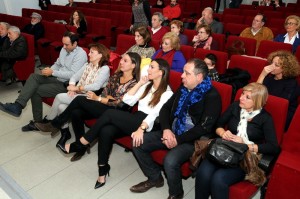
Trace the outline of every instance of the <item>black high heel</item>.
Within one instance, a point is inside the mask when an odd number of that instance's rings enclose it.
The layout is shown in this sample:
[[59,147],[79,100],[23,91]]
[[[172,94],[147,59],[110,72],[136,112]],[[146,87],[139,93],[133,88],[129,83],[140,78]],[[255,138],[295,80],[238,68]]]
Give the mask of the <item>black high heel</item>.
[[71,134],[70,133],[69,128],[64,128],[66,129],[61,129],[61,137],[58,142],[57,141],[56,147],[63,148],[64,148],[66,141],[70,139],[71,138]]
[[76,142],[71,143],[70,147],[69,152],[66,151],[65,146],[64,144],[64,146],[58,145],[58,147],[63,153],[67,154],[75,152],[80,152],[85,153],[85,151],[87,151],[89,147],[89,145],[83,145],[80,141],[76,141]]
[[97,179],[94,189],[95,189],[99,188],[105,185],[106,181],[106,175],[108,175],[109,177],[110,165],[108,164],[106,164],[102,166],[99,166],[98,170],[99,172],[99,176],[104,176],[105,178],[105,182],[99,182]]

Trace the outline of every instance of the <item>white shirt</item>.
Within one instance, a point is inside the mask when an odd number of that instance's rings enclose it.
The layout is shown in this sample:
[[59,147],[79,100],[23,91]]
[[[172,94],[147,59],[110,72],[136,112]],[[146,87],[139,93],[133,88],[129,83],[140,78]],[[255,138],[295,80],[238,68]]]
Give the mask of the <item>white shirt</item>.
[[159,31],[162,27],[161,25],[161,27],[156,29],[152,28],[151,29],[153,33],[154,34]]
[[146,86],[150,83],[147,83],[139,88],[139,90],[134,94],[136,95],[130,95],[126,93],[123,98],[123,102],[131,106],[132,106],[138,102],[138,111],[141,111],[148,115],[147,116],[143,121],[143,122],[147,123],[148,127],[147,132],[149,132],[152,130],[154,123],[155,120],[159,114],[159,112],[162,107],[173,94],[173,93],[170,87],[168,86],[166,91],[162,94],[159,103],[155,106],[153,107],[149,106],[149,102],[151,101],[152,97],[152,95],[155,91],[156,90],[152,87],[146,96],[142,99],[140,99],[146,88]]
[[284,43],[287,43],[293,45],[294,41],[295,41],[296,37],[299,38],[299,33],[298,32],[291,38],[293,39],[289,40],[289,37],[287,32],[284,36],[285,38]]

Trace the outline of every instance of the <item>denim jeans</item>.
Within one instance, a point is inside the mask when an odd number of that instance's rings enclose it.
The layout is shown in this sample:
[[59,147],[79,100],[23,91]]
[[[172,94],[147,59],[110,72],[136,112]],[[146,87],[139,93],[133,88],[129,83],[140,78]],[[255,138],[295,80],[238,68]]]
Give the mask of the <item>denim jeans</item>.
[[177,195],[183,192],[181,172],[181,165],[190,158],[194,151],[194,145],[191,143],[185,143],[178,145],[172,149],[168,149],[161,141],[162,135],[162,131],[152,131],[154,132],[144,133],[144,140],[143,144],[139,147],[133,147],[133,151],[136,158],[143,172],[148,178],[152,182],[156,181],[160,178],[161,174],[161,169],[159,165],[154,162],[151,156],[151,152],[157,150],[162,149],[169,150],[166,156],[165,156],[163,164],[166,175],[169,188],[169,195]]
[[233,184],[243,180],[245,176],[245,172],[239,167],[235,168],[222,168],[217,165],[206,159],[200,164],[200,165],[197,171],[196,177],[195,194],[195,199],[208,199],[210,194],[213,199],[225,199],[229,198],[229,186]]

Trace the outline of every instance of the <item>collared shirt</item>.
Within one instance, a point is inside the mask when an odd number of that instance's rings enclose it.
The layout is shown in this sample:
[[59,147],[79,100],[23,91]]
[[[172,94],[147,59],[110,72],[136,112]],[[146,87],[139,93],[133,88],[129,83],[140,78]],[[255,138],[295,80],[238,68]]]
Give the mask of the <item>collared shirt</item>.
[[75,73],[81,69],[87,61],[87,57],[86,53],[81,47],[77,46],[72,52],[67,52],[63,47],[61,50],[59,56],[57,60],[51,67],[53,71],[52,76],[56,76],[58,80],[64,82],[69,80]]
[[260,28],[259,30],[255,31],[254,32],[253,28],[251,28],[251,32],[254,36],[262,29]]
[[162,27],[161,25],[161,27],[156,29],[152,28],[151,29],[153,33],[154,34],[159,31]]
[[291,38],[293,39],[289,40],[288,34],[287,32],[284,36],[285,40],[284,38],[284,43],[287,43],[293,45],[296,38],[299,38],[299,33],[298,32]]

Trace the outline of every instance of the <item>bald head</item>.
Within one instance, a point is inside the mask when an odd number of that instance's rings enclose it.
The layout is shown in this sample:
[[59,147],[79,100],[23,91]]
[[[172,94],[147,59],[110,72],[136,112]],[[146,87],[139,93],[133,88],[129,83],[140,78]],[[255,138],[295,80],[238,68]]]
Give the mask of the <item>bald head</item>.
[[202,12],[202,16],[206,24],[211,24],[213,20],[213,9],[210,7],[206,7]]

